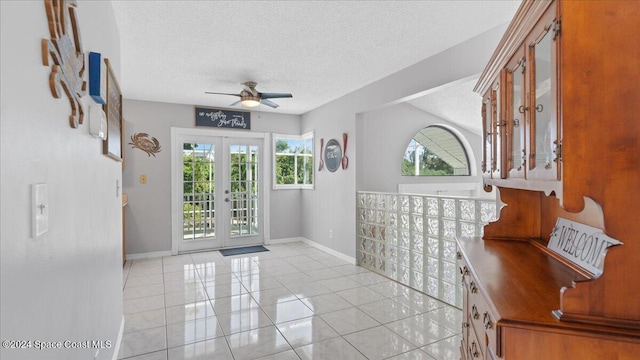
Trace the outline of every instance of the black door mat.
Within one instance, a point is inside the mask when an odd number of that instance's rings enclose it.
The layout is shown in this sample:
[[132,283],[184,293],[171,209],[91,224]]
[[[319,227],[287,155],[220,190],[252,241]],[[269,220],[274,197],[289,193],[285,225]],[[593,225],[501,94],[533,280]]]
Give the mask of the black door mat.
[[245,254],[260,252],[269,251],[268,249],[267,249],[263,246],[251,246],[249,247],[245,247],[226,249],[219,250],[219,251],[223,256],[227,256]]

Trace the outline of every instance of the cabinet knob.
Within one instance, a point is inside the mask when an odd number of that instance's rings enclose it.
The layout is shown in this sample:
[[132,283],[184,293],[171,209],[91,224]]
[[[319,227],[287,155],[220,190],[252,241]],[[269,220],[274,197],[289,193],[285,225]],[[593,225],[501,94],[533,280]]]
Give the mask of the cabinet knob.
[[477,287],[474,281],[472,281],[469,286],[470,292],[473,293],[477,293]]
[[457,251],[456,254],[457,259],[462,259],[462,255],[460,251]]
[[523,106],[525,105],[520,105],[518,109],[519,113],[524,114],[526,110],[527,111],[528,111],[528,107]]
[[542,104],[538,104],[535,108],[537,112],[542,112],[544,108]]

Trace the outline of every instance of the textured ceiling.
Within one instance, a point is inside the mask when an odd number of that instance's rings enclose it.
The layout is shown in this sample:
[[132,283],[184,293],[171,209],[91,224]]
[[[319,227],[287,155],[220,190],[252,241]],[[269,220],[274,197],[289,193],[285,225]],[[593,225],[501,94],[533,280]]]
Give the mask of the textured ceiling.
[[420,109],[457,124],[477,134],[481,134],[482,130],[481,116],[482,98],[477,94],[472,91],[478,79],[476,78],[458,83],[443,87],[424,96],[408,101],[408,103]]
[[[205,91],[240,93],[242,81],[258,82],[257,90],[264,92],[291,92],[293,99],[274,99],[280,106],[275,112],[294,114],[302,114],[407,67],[511,19],[521,1],[473,1],[218,1],[114,1],[113,6],[121,37],[121,87],[125,98],[185,104],[227,107],[238,98],[219,95],[204,95]],[[430,102],[436,106],[445,102],[439,100]],[[447,110],[430,110],[447,115]],[[261,105],[261,111],[275,111]]]

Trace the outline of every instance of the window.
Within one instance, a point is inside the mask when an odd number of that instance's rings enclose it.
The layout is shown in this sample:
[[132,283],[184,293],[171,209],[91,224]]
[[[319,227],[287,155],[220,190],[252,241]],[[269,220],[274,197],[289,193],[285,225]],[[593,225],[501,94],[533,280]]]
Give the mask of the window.
[[274,189],[313,189],[313,132],[301,135],[302,136],[274,134]]
[[442,176],[461,175],[466,176],[470,175],[470,168],[467,154],[461,142],[457,136],[449,130],[441,126],[429,126],[416,133],[410,142],[405,152],[402,165],[402,175],[407,176]]

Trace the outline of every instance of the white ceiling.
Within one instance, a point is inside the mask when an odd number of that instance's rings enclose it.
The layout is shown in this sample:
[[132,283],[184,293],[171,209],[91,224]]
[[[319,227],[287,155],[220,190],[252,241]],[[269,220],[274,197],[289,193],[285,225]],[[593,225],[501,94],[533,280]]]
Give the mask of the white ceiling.
[[[205,95],[205,91],[240,93],[242,81],[256,81],[260,92],[291,92],[292,99],[274,99],[280,106],[275,112],[291,114],[302,114],[407,67],[511,19],[521,1],[514,0],[363,1],[124,1],[112,0],[121,39],[121,87],[125,98],[183,104],[225,107],[236,101],[235,96]],[[434,93],[427,96],[427,100],[413,100],[412,104],[443,117],[460,117],[460,102],[466,102],[472,94],[465,94],[459,101],[455,90],[470,93],[470,82],[445,88],[445,95]],[[260,111],[273,111],[268,107],[260,105]]]
[[466,129],[478,134],[482,132],[481,114],[482,98],[472,90],[479,79],[476,78],[468,80],[442,87],[424,96],[408,101],[408,103],[420,109],[459,125]]

